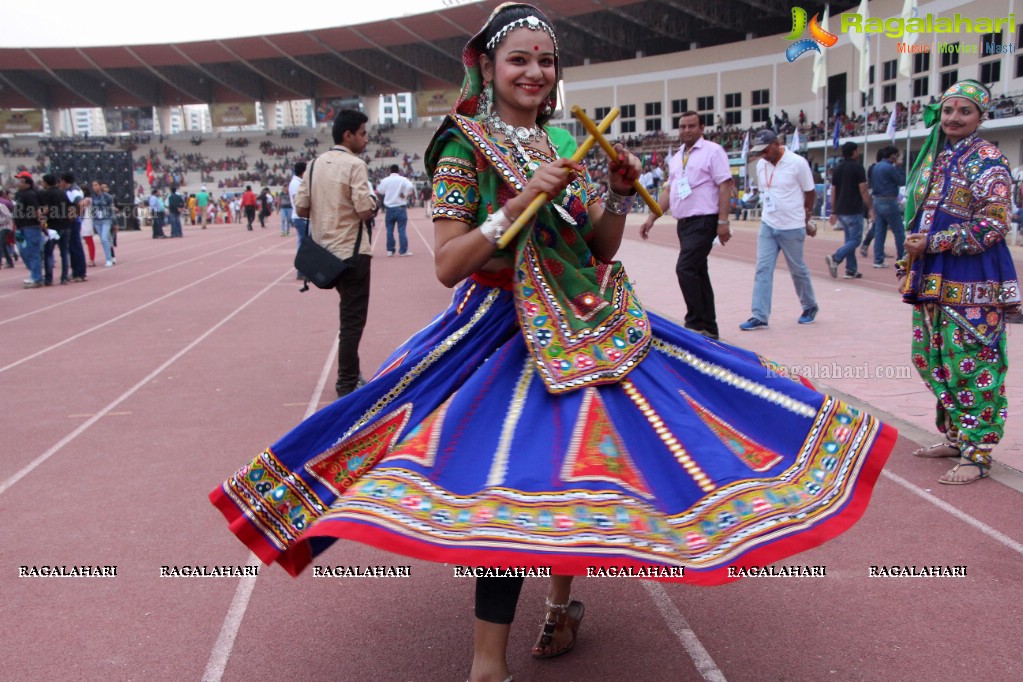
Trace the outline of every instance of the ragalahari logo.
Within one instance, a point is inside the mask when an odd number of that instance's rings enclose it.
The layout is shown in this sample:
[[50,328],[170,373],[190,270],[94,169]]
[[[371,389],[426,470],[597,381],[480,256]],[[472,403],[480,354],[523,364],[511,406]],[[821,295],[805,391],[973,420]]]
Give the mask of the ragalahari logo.
[[[790,34],[784,38],[789,41],[796,41],[785,50],[786,57],[789,62],[793,62],[801,55],[810,51],[821,52],[819,45],[826,48],[835,45],[839,38],[821,27],[818,22],[818,16],[816,13],[807,25],[807,13],[802,7],[792,7],[792,29]],[[811,38],[800,39],[803,35],[807,30]]]

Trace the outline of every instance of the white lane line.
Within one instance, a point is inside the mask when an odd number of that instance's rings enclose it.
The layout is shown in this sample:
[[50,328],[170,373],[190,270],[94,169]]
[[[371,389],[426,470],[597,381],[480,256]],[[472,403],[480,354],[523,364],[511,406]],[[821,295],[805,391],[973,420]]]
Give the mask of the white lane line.
[[290,270],[279,277],[213,326],[154,370],[149,374],[55,444],[5,481],[0,484],[0,495],[49,459],[99,420],[109,413],[192,349],[194,348],[267,292],[274,288],[284,277],[294,271]]
[[251,256],[235,262],[212,273],[128,311],[49,346],[23,358],[0,368],[0,373],[7,371],[76,340],[86,335],[127,317],[199,284],[207,280],[221,275],[229,270],[249,261],[259,257],[282,246],[278,244],[272,247],[263,250]]
[[236,243],[214,251],[207,251],[193,258],[151,271],[144,274],[103,287],[96,289],[92,289],[87,293],[62,300],[56,303],[38,308],[17,316],[0,321],[0,326],[64,305],[123,286],[183,265],[232,249],[246,245],[243,243]]
[[882,474],[899,485],[983,533],[1009,549],[1023,555],[1023,544],[1011,538],[985,523],[937,497],[909,481],[887,470],[883,470]]
[[[241,578],[208,661],[202,678],[202,682],[219,682],[225,670],[257,579],[258,575]],[[338,348],[339,340],[335,337],[331,350],[328,354],[315,389],[307,405],[304,420],[316,412],[320,404],[320,398],[328,380]],[[260,566],[261,562],[255,555],[250,553],[248,566]]]
[[416,231],[419,236],[423,242],[425,246],[431,255],[435,257],[435,253],[431,245],[420,230],[416,221],[410,219],[410,223]]
[[726,682],[726,678],[697,637],[688,622],[672,601],[661,584],[651,581],[641,581],[642,586],[650,595],[668,626],[680,641],[703,679],[709,682]]
[[[221,630],[214,646],[202,677],[202,682],[219,682],[224,672],[240,626],[256,583],[258,575],[254,576],[245,576],[241,578],[227,613]],[[246,566],[258,566],[262,563],[255,554],[250,553]]]

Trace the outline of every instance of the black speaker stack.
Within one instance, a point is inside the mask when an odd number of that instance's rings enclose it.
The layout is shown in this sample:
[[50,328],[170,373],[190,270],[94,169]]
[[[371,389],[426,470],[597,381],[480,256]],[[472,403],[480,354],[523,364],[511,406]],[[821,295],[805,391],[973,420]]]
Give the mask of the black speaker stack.
[[96,180],[109,186],[110,192],[118,206],[133,206],[135,187],[134,185],[132,153],[123,151],[103,151],[99,152],[53,152],[50,157],[50,172],[59,178],[61,173],[70,171],[75,174],[76,182],[81,186],[90,186]]

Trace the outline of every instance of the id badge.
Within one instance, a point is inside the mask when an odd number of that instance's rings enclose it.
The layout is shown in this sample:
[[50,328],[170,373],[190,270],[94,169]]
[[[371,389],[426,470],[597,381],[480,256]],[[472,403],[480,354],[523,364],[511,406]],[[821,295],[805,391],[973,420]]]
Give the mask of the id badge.
[[693,193],[687,177],[683,174],[678,181],[676,187],[677,199],[683,200]]
[[765,193],[763,197],[764,205],[764,209],[768,211],[775,211],[775,204],[773,195],[769,193]]

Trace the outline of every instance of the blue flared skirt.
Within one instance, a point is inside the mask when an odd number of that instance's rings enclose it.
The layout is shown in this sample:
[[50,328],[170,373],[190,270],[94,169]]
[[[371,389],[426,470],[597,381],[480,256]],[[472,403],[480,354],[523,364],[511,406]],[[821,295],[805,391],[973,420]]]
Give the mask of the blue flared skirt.
[[815,546],[843,532],[860,517],[896,437],[895,429],[783,372],[755,353],[694,334],[656,315],[649,315],[653,341],[650,352],[622,381],[555,395],[546,390],[518,328],[512,292],[471,278],[458,288],[448,309],[397,349],[368,384],[311,416],[210,494],[237,536],[267,563],[276,561],[295,576],[340,537],[422,559],[477,566],[548,566],[556,573],[579,575],[600,567],[684,567],[683,583],[716,584],[730,581],[728,569],[766,565]]

